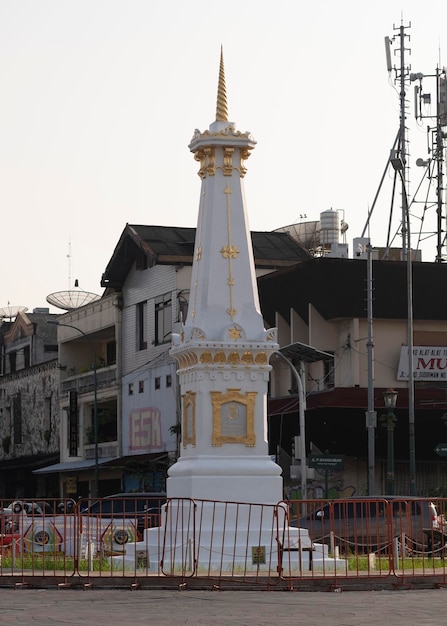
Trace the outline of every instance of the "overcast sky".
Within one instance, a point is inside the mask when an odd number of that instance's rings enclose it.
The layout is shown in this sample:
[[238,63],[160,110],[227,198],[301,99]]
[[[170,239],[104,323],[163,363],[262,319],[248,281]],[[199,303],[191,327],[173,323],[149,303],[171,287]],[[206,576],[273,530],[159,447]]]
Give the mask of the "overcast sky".
[[[347,242],[361,235],[399,125],[399,95],[386,69],[384,37],[397,35],[400,24],[407,26],[405,44],[411,71],[434,75],[437,66],[447,64],[447,5],[444,0],[363,2],[356,0],[305,2],[298,0],[227,0],[223,3],[209,0],[0,0],[0,203],[1,207],[0,306],[21,305],[31,309],[47,305],[47,294],[68,289],[77,278],[83,289],[101,294],[100,279],[126,223],[196,226],[200,185],[197,165],[187,147],[195,129],[205,130],[214,119],[221,43],[224,49],[229,115],[239,131],[251,131],[258,143],[247,163],[245,185],[251,230],[271,230],[300,221],[300,215],[318,221],[321,210],[340,209],[348,225]],[[371,229],[373,246],[384,245],[391,200],[390,177],[373,215]],[[411,159],[426,157],[426,122],[418,127],[413,118],[413,93],[409,94],[408,122]],[[435,240],[426,242],[423,259],[431,262],[436,255]],[[414,168],[409,186],[415,189],[420,173]],[[434,80],[426,78],[423,87],[434,94]]]

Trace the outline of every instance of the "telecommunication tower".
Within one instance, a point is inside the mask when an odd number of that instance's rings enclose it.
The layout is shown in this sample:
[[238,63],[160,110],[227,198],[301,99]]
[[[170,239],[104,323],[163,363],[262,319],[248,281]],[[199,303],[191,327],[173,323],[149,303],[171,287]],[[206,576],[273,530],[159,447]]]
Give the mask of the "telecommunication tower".
[[[447,124],[447,87],[446,68],[437,66],[434,74],[410,73],[410,81],[415,82],[414,95],[415,117],[418,123],[422,124],[428,121],[427,130],[427,159],[420,158],[416,159],[416,165],[424,168],[424,177],[428,182],[428,191],[425,191],[425,198],[419,201],[415,196],[414,202],[420,202],[424,205],[419,236],[419,241],[432,236],[434,232],[424,230],[425,217],[434,206],[436,210],[436,254],[435,261],[439,263],[446,260],[446,226],[444,173],[446,128]],[[432,101],[432,94],[424,89],[426,79],[435,83],[434,90],[434,107]]]

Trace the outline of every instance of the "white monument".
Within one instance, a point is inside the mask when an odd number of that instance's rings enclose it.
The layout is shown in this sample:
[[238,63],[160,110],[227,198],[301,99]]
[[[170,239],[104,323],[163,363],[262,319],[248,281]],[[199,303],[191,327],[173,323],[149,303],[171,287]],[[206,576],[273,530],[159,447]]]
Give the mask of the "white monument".
[[268,456],[266,406],[271,354],[279,347],[276,342],[276,329],[265,331],[259,303],[252,245],[245,204],[243,181],[246,172],[245,163],[256,142],[248,132],[240,133],[228,119],[223,60],[221,55],[215,122],[204,133],[196,130],[189,147],[200,164],[201,191],[187,320],[180,335],[174,336],[171,354],[177,360],[182,402],[182,446],[180,459],[170,469],[167,484],[168,497],[185,497],[228,501],[276,503],[282,499],[281,468]]
[[[223,58],[221,53],[215,121],[203,132],[196,130],[189,147],[200,166],[201,190],[188,313],[180,333],[173,337],[171,354],[177,361],[182,403],[182,443],[180,459],[169,469],[167,484],[168,503],[161,529],[147,529],[144,541],[127,547],[124,561],[137,559],[138,554],[146,553],[151,570],[162,564],[162,570],[170,572],[185,568],[274,569],[281,549],[292,548],[294,566],[302,567],[303,549],[312,549],[307,531],[286,527],[286,507],[279,505],[284,495],[281,469],[268,454],[267,429],[267,394],[270,370],[269,359],[278,348],[275,329],[265,330],[259,304],[252,245],[245,204],[243,181],[246,172],[245,163],[256,143],[250,133],[237,131],[228,118]],[[123,557],[113,557],[119,567]]]

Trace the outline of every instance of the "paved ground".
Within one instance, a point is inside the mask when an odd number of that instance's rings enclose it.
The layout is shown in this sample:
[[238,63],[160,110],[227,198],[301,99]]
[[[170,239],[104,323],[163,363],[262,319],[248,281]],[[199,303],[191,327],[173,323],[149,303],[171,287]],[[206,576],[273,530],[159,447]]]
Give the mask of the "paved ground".
[[71,624],[87,626],[119,626],[149,624],[156,626],[176,626],[180,625],[199,626],[248,626],[289,626],[293,625],[318,626],[380,626],[390,623],[394,626],[438,626],[444,622],[447,602],[447,590],[347,591],[341,593],[325,592],[253,591],[210,591],[96,590],[73,590],[0,589],[0,624],[28,625],[41,624],[47,626]]

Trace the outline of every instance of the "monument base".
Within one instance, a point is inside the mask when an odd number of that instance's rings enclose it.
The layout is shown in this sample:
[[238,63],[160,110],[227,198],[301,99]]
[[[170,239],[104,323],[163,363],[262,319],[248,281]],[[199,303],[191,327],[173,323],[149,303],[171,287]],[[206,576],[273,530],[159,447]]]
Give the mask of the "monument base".
[[245,504],[219,501],[198,501],[186,499],[171,499],[165,506],[162,527],[145,529],[143,541],[123,545],[123,554],[110,557],[113,570],[140,570],[172,576],[213,576],[223,574],[232,575],[280,573],[284,576],[304,575],[311,570],[322,569],[329,571],[336,569],[341,573],[346,573],[346,560],[329,557],[327,546],[312,543],[306,529],[289,527],[286,505]]
[[201,500],[218,500],[227,502],[275,504],[283,499],[283,482],[281,474],[282,470],[269,456],[254,456],[247,455],[243,456],[220,456],[182,457],[168,470],[167,491],[169,498],[191,498]]

